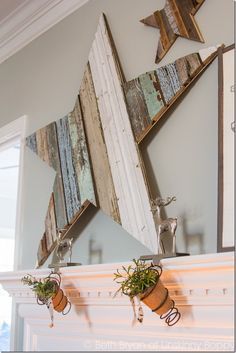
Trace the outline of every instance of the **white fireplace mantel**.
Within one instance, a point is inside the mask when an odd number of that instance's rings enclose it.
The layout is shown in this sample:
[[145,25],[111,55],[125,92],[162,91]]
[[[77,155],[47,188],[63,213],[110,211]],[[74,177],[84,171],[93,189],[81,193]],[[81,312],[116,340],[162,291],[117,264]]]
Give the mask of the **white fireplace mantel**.
[[[45,306],[40,306],[36,304],[35,298],[29,288],[21,283],[21,279],[27,272],[39,278],[49,275],[50,271],[46,269],[11,272],[0,273],[0,282],[5,290],[13,297],[14,307],[16,311],[14,323],[15,343],[14,349],[33,350],[73,351],[88,350],[137,350],[192,351],[197,350],[212,351],[233,351],[233,297],[234,284],[233,280],[234,264],[233,253],[221,253],[174,258],[162,260],[163,271],[162,280],[182,315],[180,320],[174,327],[168,327],[165,322],[143,305],[144,311],[144,323],[132,326],[133,312],[128,298],[120,294],[114,298],[114,294],[117,289],[117,285],[113,280],[113,273],[125,263],[118,263],[73,267],[61,269],[63,287],[72,303],[72,309],[68,315],[55,314],[55,328],[49,328],[49,314]],[[21,343],[19,337],[23,331],[23,340]]]

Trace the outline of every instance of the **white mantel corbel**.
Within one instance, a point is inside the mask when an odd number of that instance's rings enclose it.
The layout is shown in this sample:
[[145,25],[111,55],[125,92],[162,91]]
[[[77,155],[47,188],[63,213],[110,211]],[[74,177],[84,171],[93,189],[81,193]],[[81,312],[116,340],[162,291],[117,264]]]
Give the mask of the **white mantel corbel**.
[[117,285],[113,280],[113,273],[125,263],[106,264],[74,267],[61,269],[63,287],[72,303],[72,311],[66,316],[55,314],[55,326],[52,330],[48,326],[50,320],[46,307],[37,306],[34,296],[27,286],[21,284],[21,279],[27,272],[39,278],[47,276],[51,271],[46,269],[0,273],[0,282],[12,297],[19,316],[23,319],[24,338],[22,347],[14,347],[26,350],[131,350],[166,350],[171,351],[196,350],[233,351],[233,291],[234,287],[233,276],[234,263],[233,258],[233,253],[221,253],[168,259],[162,260],[163,272],[162,279],[182,315],[181,320],[173,327],[166,326],[165,322],[144,306],[144,323],[132,326],[132,308],[127,297],[120,294],[114,298],[114,294],[117,289]]

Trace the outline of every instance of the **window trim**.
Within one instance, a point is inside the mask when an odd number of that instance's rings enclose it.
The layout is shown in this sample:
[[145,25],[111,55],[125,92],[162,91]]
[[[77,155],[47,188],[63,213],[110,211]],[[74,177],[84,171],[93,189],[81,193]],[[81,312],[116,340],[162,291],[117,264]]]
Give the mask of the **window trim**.
[[20,245],[21,222],[23,210],[22,209],[23,185],[23,176],[24,154],[24,139],[26,135],[26,126],[27,116],[25,115],[17,119],[4,126],[0,127],[0,150],[5,149],[13,143],[16,139],[20,140],[20,150],[19,163],[18,184],[17,197],[16,212],[15,235],[14,263],[14,270],[17,270],[19,266],[20,255],[19,250],[20,250],[19,243]]
[[[23,201],[23,177],[24,159],[24,155],[25,145],[24,140],[26,136],[26,128],[27,116],[25,115],[0,128],[0,151],[12,145],[15,139],[20,140],[20,149],[19,164],[18,181],[17,198],[16,211],[15,234],[14,259],[14,263],[13,267],[15,272],[19,267],[20,260],[21,256],[20,252],[21,246],[20,248],[21,225],[21,221],[23,213]],[[11,320],[10,341],[10,350],[14,350],[16,346],[16,341],[18,342],[20,339],[19,328],[22,323],[20,323],[20,318],[18,314],[17,302],[13,298],[12,303],[12,316]]]

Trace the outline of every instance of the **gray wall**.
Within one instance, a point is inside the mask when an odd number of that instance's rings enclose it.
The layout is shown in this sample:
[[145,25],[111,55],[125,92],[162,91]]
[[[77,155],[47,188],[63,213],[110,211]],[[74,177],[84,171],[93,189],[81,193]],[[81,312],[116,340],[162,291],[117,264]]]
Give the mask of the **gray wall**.
[[[158,30],[143,25],[138,21],[164,5],[165,0],[91,0],[90,2],[55,26],[5,62],[0,65],[0,127],[25,114],[28,115],[28,134],[65,115],[73,108],[100,14],[104,12],[107,16],[125,74],[128,80],[157,67],[154,61],[159,34]],[[191,254],[216,252],[217,216],[217,60],[208,69],[170,116],[148,136],[142,147],[144,158],[154,191],[159,189],[162,196],[176,195],[177,201],[166,209],[168,216],[177,216],[179,220],[177,235],[177,251],[189,250]],[[19,268],[32,268],[35,264],[36,254],[39,240],[43,232],[44,220],[54,176],[54,172],[29,151],[25,151],[22,217],[22,227]],[[93,248],[102,251],[102,262],[109,262],[127,260],[149,252],[145,248],[130,236],[120,227],[99,211],[91,210],[73,232],[77,237],[74,248],[73,260],[85,264],[89,262],[89,241],[93,240]],[[207,0],[195,16],[205,40],[203,44],[179,38],[158,66],[171,62],[180,57],[203,48],[221,43],[228,45],[233,43],[233,0]],[[98,253],[90,260],[94,262],[98,261]]]

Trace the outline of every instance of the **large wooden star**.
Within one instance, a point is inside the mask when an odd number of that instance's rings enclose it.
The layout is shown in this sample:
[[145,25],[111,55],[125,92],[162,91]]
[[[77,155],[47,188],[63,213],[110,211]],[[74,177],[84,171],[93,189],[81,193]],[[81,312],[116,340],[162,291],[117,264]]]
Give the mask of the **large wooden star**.
[[155,12],[150,16],[146,18],[141,20],[141,22],[147,25],[161,29],[160,30],[160,37],[158,45],[157,53],[155,62],[158,63],[163,58],[177,38],[179,36],[192,40],[203,42],[204,41],[194,17],[193,17],[205,0],[167,0],[164,8]]

